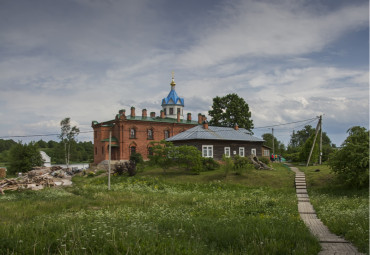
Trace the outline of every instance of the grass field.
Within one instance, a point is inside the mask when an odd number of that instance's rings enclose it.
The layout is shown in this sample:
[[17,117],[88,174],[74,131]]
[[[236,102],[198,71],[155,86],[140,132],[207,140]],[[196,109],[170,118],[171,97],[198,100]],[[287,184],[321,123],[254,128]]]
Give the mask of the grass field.
[[[226,177],[222,170],[203,172],[199,175],[193,175],[181,169],[171,168],[165,175],[161,169],[148,167],[134,177],[112,176],[112,189],[107,191],[107,176],[87,177],[77,176],[73,178],[74,186],[66,188],[48,189],[37,191],[9,192],[0,197],[0,254],[316,254],[321,250],[318,241],[311,235],[298,215],[294,184],[294,173],[284,165],[274,164],[275,170],[249,170],[240,175],[229,173]],[[368,253],[368,190],[347,190],[337,183],[326,166],[320,166],[320,172],[313,171],[319,167],[299,167],[306,173],[309,193],[313,204],[319,215],[332,231],[343,236],[352,242],[363,252]]]
[[[369,188],[354,189],[350,189],[339,183],[326,165],[321,166],[299,167],[299,169],[305,172],[308,191],[309,193],[310,199],[319,217],[330,230],[336,234],[342,236],[347,240],[352,242],[360,251],[369,254]],[[318,169],[319,171],[314,171]]]
[[175,168],[164,175],[161,169],[150,168],[134,177],[112,177],[112,190],[107,192],[107,177],[74,177],[74,186],[62,189],[47,189],[39,191],[7,192],[5,196],[0,196],[0,254],[7,254],[317,254],[320,249],[318,242],[308,231],[298,214],[294,186],[293,187],[294,174],[284,167],[276,165],[276,171],[250,171],[240,176],[229,174],[226,179],[222,170],[192,175]]

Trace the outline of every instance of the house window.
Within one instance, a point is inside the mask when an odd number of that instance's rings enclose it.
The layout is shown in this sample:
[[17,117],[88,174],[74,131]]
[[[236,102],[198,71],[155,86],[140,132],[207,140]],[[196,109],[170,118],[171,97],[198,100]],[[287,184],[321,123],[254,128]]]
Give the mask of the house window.
[[202,145],[202,157],[211,158],[213,158],[213,145]]
[[167,112],[165,107],[164,111],[164,115],[167,115]]
[[171,106],[171,108],[169,108],[169,114],[172,115],[174,114],[174,110]]
[[245,148],[243,147],[239,147],[239,156],[244,157],[245,155]]
[[177,108],[177,113],[180,114],[181,114],[181,109],[179,108]]
[[130,137],[131,139],[136,138],[136,132],[135,128],[130,128]]
[[147,132],[147,139],[152,140],[153,140],[153,130],[152,129],[148,129]]
[[169,138],[169,132],[170,131],[166,130],[164,132],[164,137],[165,139]]
[[224,153],[226,157],[230,157],[230,147],[225,147],[224,149]]
[[270,155],[269,150],[264,150],[263,152],[263,156],[265,156],[269,157],[269,153]]
[[251,155],[257,156],[256,155],[256,149],[254,148],[252,149],[251,150]]

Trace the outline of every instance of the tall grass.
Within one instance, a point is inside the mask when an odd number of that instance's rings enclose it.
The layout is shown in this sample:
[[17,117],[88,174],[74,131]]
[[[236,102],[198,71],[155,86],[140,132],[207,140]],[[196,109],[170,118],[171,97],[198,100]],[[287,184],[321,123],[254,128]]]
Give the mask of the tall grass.
[[362,252],[369,254],[369,189],[355,189],[346,187],[337,180],[335,176],[325,164],[321,166],[302,167],[298,167],[305,172],[310,199],[319,217],[330,230],[336,234],[342,236],[349,241],[350,241]]
[[[196,176],[186,174],[175,177],[169,175],[154,175],[155,170],[144,172],[143,176],[129,177],[112,177],[111,191],[107,191],[106,177],[74,177],[74,187],[59,189],[47,189],[39,191],[9,192],[0,198],[0,254],[7,254],[317,254],[320,249],[318,242],[309,232],[298,215],[294,187],[275,184],[276,188],[263,185],[248,187],[242,183],[254,182],[248,179],[253,175],[258,176],[276,174],[280,171],[281,178],[291,179],[291,174],[282,168],[273,173],[266,171],[258,171],[238,180],[232,176],[225,178],[222,172],[206,173]],[[198,178],[208,181],[191,182],[192,178]]]

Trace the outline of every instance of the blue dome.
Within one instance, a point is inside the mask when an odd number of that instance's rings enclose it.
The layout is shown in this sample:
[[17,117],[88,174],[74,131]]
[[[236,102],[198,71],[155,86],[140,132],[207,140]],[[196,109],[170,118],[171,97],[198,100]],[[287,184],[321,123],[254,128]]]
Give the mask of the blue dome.
[[184,106],[184,98],[180,98],[177,94],[174,88],[173,87],[167,97],[162,99],[162,106],[171,105],[179,105]]

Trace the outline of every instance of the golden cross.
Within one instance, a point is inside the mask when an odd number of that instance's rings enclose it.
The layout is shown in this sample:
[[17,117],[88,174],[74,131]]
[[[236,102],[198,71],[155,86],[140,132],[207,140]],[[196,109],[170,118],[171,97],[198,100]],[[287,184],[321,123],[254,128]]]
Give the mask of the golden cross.
[[172,73],[172,79],[174,79],[174,71],[170,72]]

